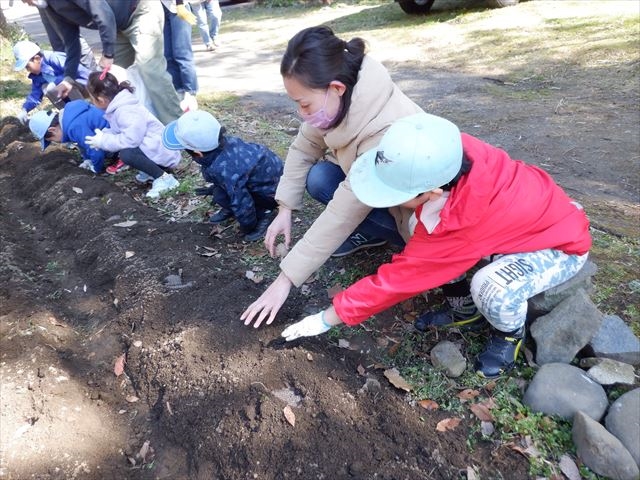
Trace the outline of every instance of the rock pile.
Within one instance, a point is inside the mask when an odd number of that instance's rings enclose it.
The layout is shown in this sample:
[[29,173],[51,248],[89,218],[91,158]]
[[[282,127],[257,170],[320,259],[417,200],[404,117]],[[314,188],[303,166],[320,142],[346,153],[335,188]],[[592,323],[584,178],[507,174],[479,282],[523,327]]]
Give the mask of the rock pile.
[[[636,383],[635,367],[640,366],[640,341],[622,319],[616,316],[602,314],[588,297],[593,289],[591,278],[598,268],[592,262],[588,262],[574,278],[529,300],[529,326],[536,348],[535,362],[540,367],[525,391],[523,402],[535,412],[558,416],[573,421],[572,436],[578,455],[586,466],[596,473],[617,480],[637,480],[640,476],[640,388],[631,389],[610,405],[604,386],[620,385],[632,388]],[[441,368],[452,377],[461,374],[459,357],[450,353],[445,356],[438,352],[452,345],[437,345],[434,349]],[[453,358],[454,366],[448,366],[442,358]]]

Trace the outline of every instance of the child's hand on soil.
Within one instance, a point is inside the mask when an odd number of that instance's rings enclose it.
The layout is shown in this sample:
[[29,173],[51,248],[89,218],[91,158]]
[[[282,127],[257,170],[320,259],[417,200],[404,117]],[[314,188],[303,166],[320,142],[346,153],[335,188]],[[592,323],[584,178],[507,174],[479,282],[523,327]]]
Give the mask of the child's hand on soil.
[[281,336],[285,338],[287,342],[304,336],[315,336],[324,333],[330,329],[332,326],[325,322],[324,317],[324,311],[306,317],[302,320],[288,327],[282,332]]

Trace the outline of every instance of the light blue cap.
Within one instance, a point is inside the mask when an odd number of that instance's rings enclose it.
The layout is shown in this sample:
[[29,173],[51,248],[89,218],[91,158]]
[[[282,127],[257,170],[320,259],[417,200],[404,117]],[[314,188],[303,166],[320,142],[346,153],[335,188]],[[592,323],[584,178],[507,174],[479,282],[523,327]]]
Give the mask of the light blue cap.
[[202,110],[195,110],[183,114],[179,119],[168,124],[164,129],[162,137],[163,144],[167,149],[176,150],[187,149],[202,152],[208,152],[214,150],[218,147],[218,142],[221,126],[217,119],[211,114]]
[[463,151],[460,131],[456,125],[443,118],[421,112],[395,121],[385,133],[378,146],[362,154],[354,163],[349,172],[349,180],[352,191],[362,203],[375,208],[382,208],[400,205],[423,193],[430,191],[447,184],[459,173],[462,163]]
[[55,117],[56,113],[51,111],[39,111],[33,115],[29,121],[29,127],[31,131],[41,142],[43,152],[51,142],[44,138],[52,122]]
[[13,50],[14,55],[16,59],[14,67],[14,71],[19,71],[24,69],[31,58],[33,58],[36,54],[40,52],[40,47],[36,44],[30,41],[19,41],[14,45]]

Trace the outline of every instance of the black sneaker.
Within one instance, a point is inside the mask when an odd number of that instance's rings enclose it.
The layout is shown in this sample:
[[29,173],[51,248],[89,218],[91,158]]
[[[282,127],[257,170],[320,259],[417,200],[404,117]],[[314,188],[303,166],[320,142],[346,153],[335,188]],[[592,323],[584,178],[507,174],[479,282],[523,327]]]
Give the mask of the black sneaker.
[[523,327],[515,332],[502,332],[494,330],[483,352],[478,355],[475,362],[475,369],[477,374],[486,378],[493,378],[498,376],[511,370],[514,366],[520,350],[525,338],[525,331]]
[[229,219],[233,218],[233,214],[231,210],[226,209],[222,208],[209,217],[209,223],[214,224],[219,224],[224,222]]
[[348,237],[343,243],[331,256],[335,258],[342,257],[350,254],[362,249],[376,247],[386,244],[386,240],[378,238],[369,238],[360,233],[355,233]]
[[273,211],[269,210],[258,212],[258,220],[256,226],[252,231],[248,233],[243,236],[243,240],[249,242],[257,241],[263,239],[267,229],[271,222],[272,218]]
[[457,327],[466,330],[478,330],[485,326],[486,322],[481,313],[477,312],[471,315],[461,315],[448,308],[425,313],[417,318],[414,323],[415,328],[420,331],[425,332],[431,327],[448,327],[446,328]]

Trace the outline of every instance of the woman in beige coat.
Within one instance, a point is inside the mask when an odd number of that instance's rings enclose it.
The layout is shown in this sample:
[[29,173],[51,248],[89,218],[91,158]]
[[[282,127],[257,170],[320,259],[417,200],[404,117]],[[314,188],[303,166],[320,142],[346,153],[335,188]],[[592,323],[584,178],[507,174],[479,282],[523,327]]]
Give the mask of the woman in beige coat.
[[384,66],[365,54],[365,45],[363,39],[355,38],[347,42],[337,37],[329,27],[319,26],[300,31],[289,42],[281,63],[281,72],[287,94],[298,104],[298,111],[304,122],[287,155],[283,174],[275,196],[279,209],[265,236],[265,244],[270,254],[275,257],[276,238],[283,234],[286,247],[290,247],[292,212],[301,209],[305,188],[316,199],[326,204],[326,208],[280,264],[281,273],[262,295],[243,312],[241,318],[247,326],[255,319],[254,327],[259,327],[262,322],[271,323],[288,296],[292,286],[298,287],[331,256],[342,256],[363,248],[380,245],[388,241],[402,246],[408,237],[407,221],[412,211],[398,208],[374,210],[358,201],[351,190],[347,176],[352,164],[358,156],[377,145],[387,129],[395,120],[422,111],[393,82]]

